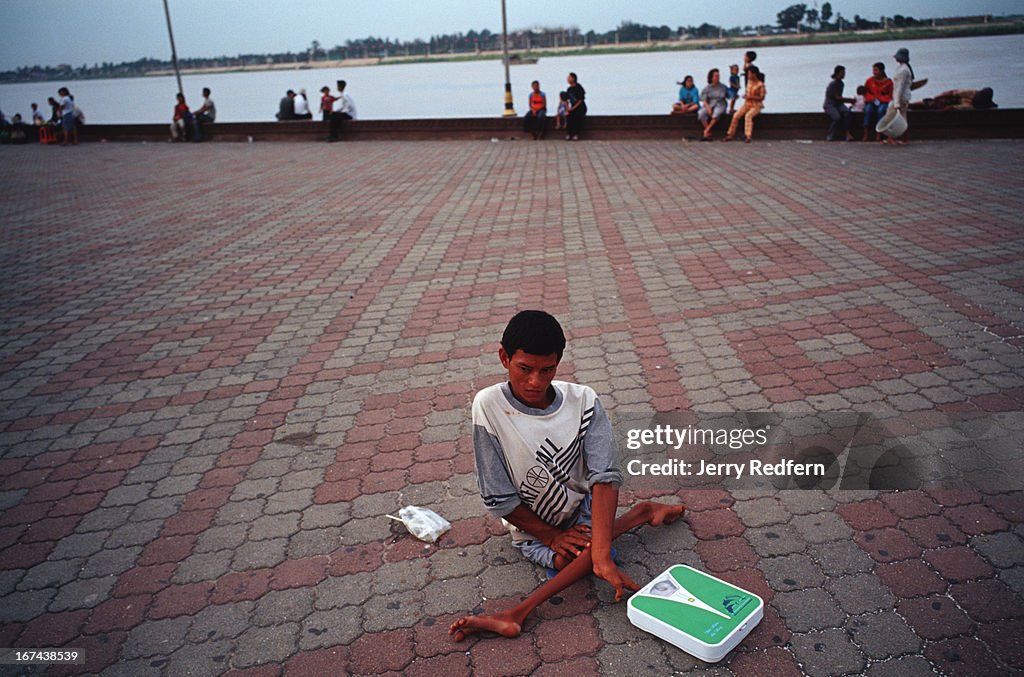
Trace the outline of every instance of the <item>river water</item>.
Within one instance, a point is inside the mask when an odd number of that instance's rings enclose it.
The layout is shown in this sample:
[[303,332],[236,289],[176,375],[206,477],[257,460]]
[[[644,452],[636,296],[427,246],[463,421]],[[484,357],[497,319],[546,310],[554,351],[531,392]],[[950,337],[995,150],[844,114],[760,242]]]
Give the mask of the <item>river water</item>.
[[[314,108],[318,106],[320,88],[345,78],[361,119],[484,117],[500,115],[503,108],[503,68],[499,60],[382,65],[334,69],[313,69],[182,76],[189,104],[198,108],[202,86],[211,87],[220,122],[271,121],[286,90],[305,88]],[[909,47],[916,78],[929,78],[929,85],[915,93],[925,98],[947,89],[993,87],[1000,107],[1024,107],[1024,89],[1009,87],[1009,72],[1016,56],[1024,52],[1024,35],[758,48],[757,63],[767,75],[766,112],[820,111],[828,79],[836,63],[847,67],[846,90],[848,97],[871,73],[871,64],[882,60],[891,74],[894,69],[893,53],[899,46]],[[742,62],[743,50],[703,50],[699,51],[612,54],[542,58],[537,64],[512,66],[511,74],[517,114],[525,111],[529,83],[536,78],[549,97],[549,111],[553,109],[568,72],[575,71],[587,92],[588,111],[596,115],[667,114],[679,88],[674,83],[691,73],[700,87],[709,69],[718,66],[726,75],[729,64]],[[169,122],[177,88],[173,77],[72,81],[68,84],[90,123],[148,123]],[[46,115],[46,101],[63,82],[0,85],[0,108],[9,119],[16,111],[28,118],[32,101],[38,102]]]

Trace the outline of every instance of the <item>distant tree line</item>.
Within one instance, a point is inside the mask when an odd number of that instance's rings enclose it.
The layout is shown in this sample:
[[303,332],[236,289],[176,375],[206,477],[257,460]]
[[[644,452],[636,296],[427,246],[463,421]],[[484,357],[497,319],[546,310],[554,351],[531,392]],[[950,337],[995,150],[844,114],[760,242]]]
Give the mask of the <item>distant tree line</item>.
[[[868,30],[915,27],[936,24],[936,19],[921,20],[897,14],[890,17],[882,16],[876,22],[855,14],[852,19],[844,18],[841,13],[833,13],[833,5],[826,1],[819,10],[816,6],[810,7],[805,3],[793,4],[777,13],[777,26],[788,31],[811,32],[828,32],[846,30]],[[987,17],[957,17],[966,22],[977,23],[982,21]],[[943,19],[941,23],[949,23],[951,19]]]
[[[825,2],[820,9],[802,3],[790,5],[778,12],[776,25],[749,25],[727,28],[709,23],[676,27],[647,25],[624,20],[614,29],[600,33],[592,30],[583,33],[576,27],[538,27],[514,31],[509,36],[509,49],[515,52],[573,47],[582,48],[648,42],[683,41],[689,39],[726,38],[796,32],[820,32],[900,28],[957,22],[972,23],[988,22],[988,16],[922,20],[896,15],[872,21],[857,15],[848,20],[834,10],[831,2]],[[308,47],[296,51],[197,58],[179,58],[179,64],[185,70],[204,68],[233,68],[280,64],[295,64],[299,66],[315,61],[405,56],[464,55],[501,50],[501,34],[482,29],[406,41],[372,36],[326,47],[314,39]],[[173,68],[169,59],[143,58],[132,62],[49,66],[25,66],[12,71],[0,72],[0,82],[15,82],[140,76]]]

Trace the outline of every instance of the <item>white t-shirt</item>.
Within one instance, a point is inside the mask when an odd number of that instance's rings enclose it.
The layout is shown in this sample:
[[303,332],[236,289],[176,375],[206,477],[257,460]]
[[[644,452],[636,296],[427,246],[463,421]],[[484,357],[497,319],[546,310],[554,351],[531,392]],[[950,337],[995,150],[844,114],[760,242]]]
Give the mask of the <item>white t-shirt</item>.
[[298,93],[294,100],[294,113],[298,116],[302,116],[310,114],[308,103],[304,95]]
[[215,104],[211,98],[204,98],[201,108],[205,109],[202,113],[209,117],[211,121],[214,121],[216,117],[216,108]]
[[332,109],[335,112],[346,113],[351,116],[352,119],[357,119],[356,109],[354,102],[350,96],[342,92],[335,98]]
[[[594,483],[605,482],[621,484],[623,476],[618,468],[617,450],[610,422],[594,391],[587,386],[552,380],[556,398],[545,410],[530,408],[515,399],[509,386],[503,383],[486,388],[476,395],[472,408],[474,444],[478,481],[485,505],[492,514],[503,518],[521,502],[548,524],[559,526],[571,518]],[[529,540],[531,536],[506,522],[514,540]]]
[[893,101],[897,107],[905,108],[909,102],[911,97],[912,76],[910,67],[905,63],[899,62],[893,76]]

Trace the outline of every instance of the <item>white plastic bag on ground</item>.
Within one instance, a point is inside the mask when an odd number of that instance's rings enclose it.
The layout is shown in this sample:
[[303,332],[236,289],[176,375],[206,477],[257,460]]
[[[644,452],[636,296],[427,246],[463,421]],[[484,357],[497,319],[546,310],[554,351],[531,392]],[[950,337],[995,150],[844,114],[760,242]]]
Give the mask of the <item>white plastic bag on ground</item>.
[[436,541],[451,528],[451,524],[442,517],[430,509],[409,505],[399,510],[398,517],[385,515],[391,519],[403,522],[407,529],[418,539],[432,543]]

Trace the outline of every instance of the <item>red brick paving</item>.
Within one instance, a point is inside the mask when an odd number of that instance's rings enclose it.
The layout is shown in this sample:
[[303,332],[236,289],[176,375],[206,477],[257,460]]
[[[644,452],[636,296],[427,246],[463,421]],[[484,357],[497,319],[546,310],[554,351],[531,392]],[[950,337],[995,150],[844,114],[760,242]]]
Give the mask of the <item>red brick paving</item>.
[[959,526],[964,533],[970,536],[1003,531],[1008,528],[1009,524],[993,510],[981,504],[975,504],[944,509],[943,514]]
[[697,542],[696,551],[708,569],[714,572],[723,572],[756,565],[759,558],[746,541],[736,536],[723,539]]
[[734,673],[752,677],[799,677],[803,674],[792,654],[781,648],[770,648],[762,652],[753,652],[739,653],[731,660],[729,664]]
[[1003,670],[986,646],[975,638],[956,638],[937,642],[927,647],[924,655],[945,674],[951,677],[971,677],[975,675],[991,675],[1000,674]]
[[984,622],[1013,618],[1024,618],[1024,604],[1014,592],[998,581],[991,579],[953,584],[949,593],[973,620]]
[[886,528],[858,533],[854,540],[875,560],[883,563],[918,557],[922,552],[921,548],[903,532],[892,528]]
[[470,664],[470,659],[466,654],[450,654],[424,659],[418,659],[404,669],[402,674],[414,677],[435,677],[439,675],[458,677],[468,677],[473,674]]
[[691,513],[687,519],[691,529],[696,537],[702,540],[709,540],[734,536],[740,536],[746,528],[732,510],[724,509],[722,510],[712,510]]
[[994,572],[992,566],[973,551],[965,547],[956,546],[949,548],[924,552],[924,559],[943,577],[948,580],[957,582],[967,580],[992,576]]
[[[117,662],[131,633],[161,618],[176,622],[248,601],[303,599],[339,578],[377,595],[383,567],[426,557],[432,584],[458,585],[458,597],[413,602],[469,610],[479,603],[472,578],[480,558],[507,557],[504,531],[477,503],[466,413],[474,391],[500,378],[492,346],[505,320],[517,306],[538,305],[569,319],[570,348],[563,375],[598,385],[613,414],[632,408],[746,410],[788,405],[922,408],[920,422],[944,413],[1024,410],[1024,389],[1017,376],[1024,329],[1006,308],[1021,307],[1020,233],[1010,216],[1024,207],[1020,182],[1000,168],[1019,164],[1019,143],[912,145],[900,165],[916,196],[908,201],[877,182],[878,147],[754,143],[750,155],[669,143],[359,145],[328,190],[272,168],[303,147],[210,145],[191,149],[86,144],[65,158],[71,178],[55,190],[51,173],[24,171],[52,148],[23,148],[0,172],[7,193],[6,254],[12,288],[0,297],[0,374],[12,383],[34,374],[0,427],[0,569],[11,609],[34,604],[54,588],[27,589],[16,582],[64,575],[102,591],[99,581],[70,575],[66,550],[99,548],[81,560],[96,567],[123,551],[104,546],[109,529],[143,548],[91,603],[59,597],[69,608],[0,624],[0,645],[49,636],[86,649],[92,673]],[[1021,668],[1021,600],[997,574],[1020,542],[1011,526],[1024,520],[1024,492],[985,495],[971,488],[933,487],[841,501],[835,509],[869,559],[857,560],[825,531],[803,549],[841,580],[844,565],[872,572],[898,599],[893,606],[928,643],[923,654],[940,672]],[[383,632],[361,632],[347,645],[306,651],[286,642],[266,664],[226,673],[250,676],[402,670],[409,674],[606,674],[604,627],[593,620],[598,587],[582,582],[539,610],[522,637],[450,643],[445,633],[456,612]],[[740,492],[637,488],[625,486],[621,504],[676,493],[689,506],[676,553],[647,553],[640,538],[623,547],[630,562],[690,560],[766,597],[765,620],[722,665],[737,674],[799,674],[786,619],[775,608],[757,556],[732,508]],[[323,544],[304,525],[282,543],[248,541],[247,524],[231,526],[263,564],[241,573],[233,552],[195,551],[240,499],[265,515],[335,505],[341,523]],[[453,530],[430,548],[364,518],[396,510],[407,493],[450,514]],[[682,157],[720,167],[714,176],[691,175],[681,192],[677,168]],[[751,204],[699,202],[738,188],[757,193]],[[879,220],[854,195],[893,201],[888,218]],[[167,196],[170,185],[204,186],[186,201]],[[889,427],[910,437],[909,417]],[[366,621],[354,605],[346,620]],[[735,369],[709,366],[725,357]],[[920,216],[941,201],[943,212]]]
[[93,608],[83,629],[86,634],[97,634],[120,630],[128,631],[141,624],[154,598],[150,595],[136,595],[129,597],[114,597]]
[[594,621],[576,616],[546,621],[542,632],[535,637],[541,660],[545,663],[556,663],[576,657],[582,654],[594,654],[603,644]]
[[897,604],[897,610],[920,637],[930,640],[934,640],[957,636],[972,632],[976,627],[974,623],[949,597],[934,595],[933,596],[902,600]]
[[72,612],[60,612],[39,616],[25,626],[17,640],[18,646],[41,648],[61,646],[78,637],[90,612],[86,609]]
[[283,665],[283,674],[287,677],[304,677],[310,675],[344,674],[348,671],[349,651],[346,646],[336,646],[331,648],[302,652],[294,656]]
[[1021,644],[1020,639],[1024,632],[1024,619],[1014,619],[982,625],[977,634],[978,638],[990,647],[991,651],[1004,663],[1017,670],[1024,669],[1024,651]]
[[899,524],[901,530],[907,534],[919,545],[925,548],[936,548],[953,544],[963,545],[967,542],[967,538],[962,531],[955,526],[945,517],[934,515],[930,516],[903,520]]
[[411,630],[396,630],[388,632],[364,635],[350,645],[350,668],[354,673],[368,674],[390,670],[401,670],[413,660],[414,654]]
[[483,639],[473,646],[471,654],[474,673],[498,676],[528,674],[541,666],[541,660],[530,633],[525,633],[513,639],[509,640],[503,638]]
[[875,573],[890,589],[896,597],[909,598],[944,592],[947,587],[947,582],[926,564],[920,560],[904,560],[899,562],[880,564],[875,568]]
[[185,615],[193,615],[206,606],[214,589],[214,585],[211,581],[187,584],[173,585],[156,594],[152,607],[148,613],[148,617],[153,619],[168,618]]
[[896,526],[898,520],[896,516],[885,507],[882,503],[874,501],[865,501],[838,506],[837,511],[851,527],[859,531],[865,531]]

